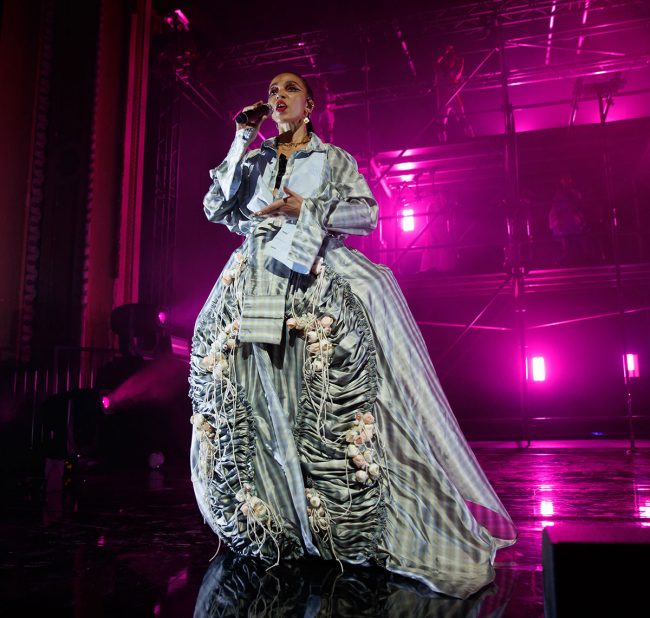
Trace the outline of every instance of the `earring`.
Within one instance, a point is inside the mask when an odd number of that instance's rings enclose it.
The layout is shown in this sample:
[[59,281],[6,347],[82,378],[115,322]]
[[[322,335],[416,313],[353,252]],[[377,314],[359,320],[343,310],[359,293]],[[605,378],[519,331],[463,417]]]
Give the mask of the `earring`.
[[304,123],[307,124],[311,121],[310,120],[309,116],[305,116],[303,120]]

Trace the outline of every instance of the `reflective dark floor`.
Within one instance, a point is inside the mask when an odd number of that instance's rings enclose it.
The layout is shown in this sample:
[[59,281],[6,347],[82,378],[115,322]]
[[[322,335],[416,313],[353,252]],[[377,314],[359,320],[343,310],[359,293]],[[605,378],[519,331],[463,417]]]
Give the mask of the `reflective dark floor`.
[[218,548],[217,540],[199,518],[186,468],[178,465],[151,471],[143,467],[110,471],[90,467],[67,478],[61,487],[61,464],[50,462],[46,490],[27,478],[8,485],[1,516],[0,595],[3,616],[34,615],[90,617],[113,616],[400,616],[407,618],[422,616],[492,616],[543,617],[541,529],[561,523],[605,522],[615,526],[650,526],[650,450],[646,447],[627,454],[625,444],[581,443],[539,443],[526,450],[503,444],[479,444],[474,447],[483,467],[519,527],[520,541],[497,554],[497,578],[492,586],[468,601],[422,596],[418,588],[379,569],[346,569],[342,575],[337,565],[310,561],[283,565],[267,573],[263,566],[222,554],[210,561]]

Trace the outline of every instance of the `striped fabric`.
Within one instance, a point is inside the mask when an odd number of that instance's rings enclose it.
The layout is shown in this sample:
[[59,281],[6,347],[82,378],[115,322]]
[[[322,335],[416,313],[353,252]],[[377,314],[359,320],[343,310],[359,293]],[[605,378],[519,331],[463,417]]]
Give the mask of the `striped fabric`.
[[[238,130],[225,160],[210,173],[213,183],[204,199],[204,210],[209,220],[227,225],[230,230],[245,235],[255,235],[257,229],[277,232],[288,221],[297,227],[287,257],[296,264],[296,272],[309,272],[327,235],[368,234],[376,227],[378,206],[354,159],[343,150],[330,144],[324,144],[314,133],[304,150],[299,151],[289,159],[282,183],[305,197],[298,220],[280,216],[255,217],[254,213],[275,199],[272,194],[279,162],[274,140],[265,140],[260,148],[245,152],[256,135],[251,128]],[[273,298],[258,289],[248,289],[240,336],[243,342],[279,343],[281,339],[285,306],[280,300],[286,297],[287,276],[277,263],[267,268],[268,251],[257,243],[256,250],[250,254],[252,271],[262,277],[275,279],[268,284],[274,289]],[[324,162],[317,171],[320,175],[318,182],[303,183],[294,189],[294,179],[301,179],[305,170],[319,154]],[[264,246],[270,239],[268,232],[264,237]],[[278,200],[286,195],[283,191],[277,195]]]
[[[465,598],[492,581],[495,551],[516,541],[515,527],[465,440],[439,382],[420,331],[391,271],[346,246],[339,235],[369,233],[377,223],[377,205],[351,156],[313,136],[306,151],[297,153],[288,162],[285,181],[305,198],[298,220],[280,216],[254,217],[253,213],[271,201],[278,156],[270,140],[248,153],[252,131],[238,132],[225,162],[211,172],[214,183],[203,201],[207,217],[246,237],[243,244],[224,267],[226,275],[246,261],[228,285],[218,280],[197,321],[192,349],[191,396],[194,411],[207,431],[194,430],[191,450],[192,476],[200,511],[216,533],[238,553],[285,559],[310,554],[357,564],[376,564],[425,584],[432,591]],[[368,413],[375,429],[373,462],[382,463],[381,475],[374,483],[358,484],[346,432]],[[333,349],[325,372],[315,371],[306,335],[284,325],[287,312],[294,316],[329,316],[333,322],[327,341]],[[274,543],[259,543],[249,537],[241,510],[241,492],[246,483],[256,491],[254,498],[274,512]],[[317,277],[296,272],[268,254],[269,245],[288,222],[297,225],[288,262],[311,264],[318,255],[325,267]],[[229,354],[227,377],[237,387],[229,390],[213,367],[215,346],[235,321],[240,321],[239,342]],[[326,534],[313,526],[313,512],[305,501],[306,492],[317,492],[332,519]],[[217,422],[218,416],[228,413],[228,423]]]

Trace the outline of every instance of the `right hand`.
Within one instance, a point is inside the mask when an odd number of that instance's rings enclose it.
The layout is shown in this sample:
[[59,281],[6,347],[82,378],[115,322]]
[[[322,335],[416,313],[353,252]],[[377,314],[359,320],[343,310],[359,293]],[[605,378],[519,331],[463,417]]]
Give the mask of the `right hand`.
[[[251,127],[258,131],[262,123],[268,118],[269,114],[267,114],[257,118],[255,122],[241,124],[237,122],[237,129],[241,129]],[[253,104],[243,108],[242,111],[248,111],[254,109],[265,102],[261,100]]]

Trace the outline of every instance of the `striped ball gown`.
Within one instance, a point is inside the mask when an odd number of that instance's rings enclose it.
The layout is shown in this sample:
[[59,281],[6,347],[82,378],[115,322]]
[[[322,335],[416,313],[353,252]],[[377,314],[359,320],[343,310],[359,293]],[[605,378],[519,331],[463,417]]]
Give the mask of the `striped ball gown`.
[[516,535],[512,522],[464,439],[438,381],[423,340],[391,271],[343,244],[347,234],[369,234],[377,223],[377,204],[350,154],[312,135],[307,147],[288,158],[282,182],[304,198],[298,219],[254,214],[282,193],[274,193],[280,164],[273,139],[262,143],[260,149],[248,149],[255,135],[250,128],[238,131],[225,161],[211,172],[213,183],[204,200],[206,216],[243,236],[243,244],[230,257],[198,317],[192,347],[190,395],[193,404],[191,458],[192,479],[200,512],[219,539],[239,555],[255,557],[271,565],[309,555],[360,565],[377,565],[420,582],[433,591],[464,599],[493,580],[495,551],[514,542]]

